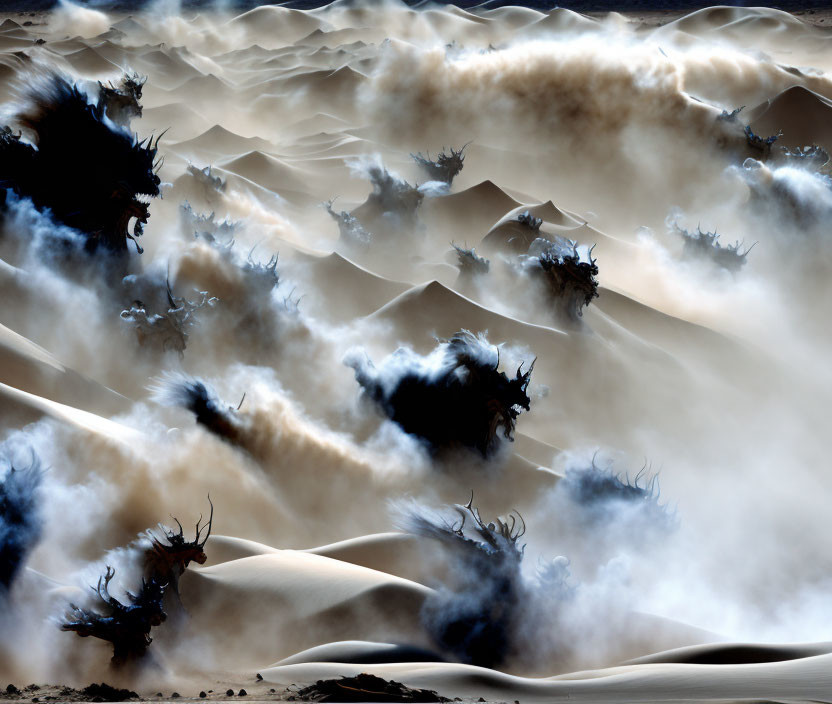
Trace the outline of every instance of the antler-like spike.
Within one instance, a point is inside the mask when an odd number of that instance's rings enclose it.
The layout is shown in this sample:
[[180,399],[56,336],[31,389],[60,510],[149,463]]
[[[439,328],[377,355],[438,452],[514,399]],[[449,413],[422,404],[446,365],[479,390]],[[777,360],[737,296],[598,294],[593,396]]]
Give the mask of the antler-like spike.
[[[152,147],[157,150],[159,142],[163,135],[168,131],[169,131],[170,127],[168,127],[160,133],[156,139],[155,145]],[[152,143],[152,139],[151,137],[151,141]]]
[[213,517],[214,507],[209,494],[208,499],[211,510],[210,511],[209,520],[206,525],[199,529],[199,525],[198,528],[196,539],[198,541],[200,537],[201,531],[207,527],[207,532],[204,538],[201,543],[197,542],[200,547],[204,547],[205,544],[211,532]]

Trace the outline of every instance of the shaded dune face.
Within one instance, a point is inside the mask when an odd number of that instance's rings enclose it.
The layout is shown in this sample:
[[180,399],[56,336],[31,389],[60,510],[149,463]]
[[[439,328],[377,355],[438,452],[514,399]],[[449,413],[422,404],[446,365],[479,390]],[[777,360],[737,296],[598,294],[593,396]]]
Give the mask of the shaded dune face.
[[832,210],[832,71],[824,11],[800,18],[772,9],[720,7],[684,14],[586,16],[564,9],[427,7],[357,1],[312,8],[154,5],[130,10],[66,3],[36,15],[0,12],[0,681],[20,687],[19,700],[107,696],[102,680],[150,698],[244,691],[257,700],[342,691],[352,700],[440,696],[508,702],[829,701],[831,688],[828,431],[832,244],[827,232]]

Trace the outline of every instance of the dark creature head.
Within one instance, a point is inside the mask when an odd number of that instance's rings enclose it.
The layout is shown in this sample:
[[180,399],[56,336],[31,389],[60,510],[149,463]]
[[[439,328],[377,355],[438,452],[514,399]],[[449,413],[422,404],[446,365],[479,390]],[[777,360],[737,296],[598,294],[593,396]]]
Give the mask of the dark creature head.
[[518,542],[525,532],[525,524],[519,513],[513,514],[506,520],[499,518],[486,524],[473,504],[473,496],[466,505],[453,505],[460,521],[453,522],[431,513],[412,509],[406,512],[400,526],[409,532],[439,541],[446,547],[452,567],[450,574],[454,583],[438,590],[426,601],[422,614],[425,625],[435,644],[464,662],[485,667],[498,667],[511,651],[522,597],[521,566],[525,546]]
[[544,220],[533,215],[527,210],[517,215],[517,222],[535,231],[539,231]]
[[367,172],[373,187],[373,192],[370,196],[369,202],[374,203],[382,213],[391,213],[405,219],[415,217],[415,211],[424,199],[424,195],[418,188],[396,177],[381,165],[374,164],[368,167]]
[[120,314],[121,319],[134,326],[138,341],[141,346],[155,347],[164,352],[175,351],[182,359],[190,333],[197,320],[197,311],[206,306],[213,307],[218,299],[208,295],[207,291],[197,291],[200,298],[196,301],[175,297],[168,281],[166,285],[166,293],[169,307],[162,313],[152,313],[147,310],[147,306],[140,300],[134,301],[130,309],[123,310]]
[[755,134],[749,125],[746,125],[744,130],[748,146],[756,153],[766,157],[770,155],[774,143],[782,136],[782,131],[765,138]]
[[737,272],[746,262],[746,256],[756,244],[756,242],[741,252],[743,244],[737,240],[736,244],[723,246],[719,242],[719,235],[715,232],[703,231],[698,226],[696,232],[690,232],[680,227],[675,222],[672,227],[684,239],[683,255],[688,258],[708,259],[728,271]]
[[451,148],[449,153],[446,152],[444,147],[435,161],[431,160],[429,151],[425,157],[420,153],[410,155],[416,162],[429,175],[430,180],[446,182],[450,187],[455,176],[459,174],[463,168],[464,156],[464,150],[471,142],[467,142],[463,147],[458,150]]
[[571,505],[578,509],[575,518],[587,527],[606,528],[611,536],[624,532],[629,535],[636,536],[643,541],[663,535],[677,527],[675,512],[670,512],[665,504],[661,504],[658,475],[646,476],[646,467],[639,471],[631,481],[629,476],[616,473],[610,469],[597,467],[594,456],[592,462],[567,469],[564,477],[557,485],[556,492],[566,498]]
[[[85,234],[88,248],[92,250],[102,247],[110,251],[126,251],[128,240],[140,236],[149,217],[148,207],[151,199],[160,195],[160,180],[155,172],[159,138],[139,140],[107,120],[97,106],[89,104],[86,95],[62,77],[53,76],[45,86],[33,91],[30,109],[17,117],[19,125],[31,134],[36,148],[22,142],[6,131],[0,141],[0,182],[22,197],[30,198],[39,209],[49,209],[56,220]],[[128,229],[131,220],[136,220],[133,232]]]
[[38,458],[33,451],[31,460],[27,468],[17,469],[10,461],[7,471],[0,481],[0,595],[9,589],[22,568],[27,556],[41,537],[42,521],[39,503],[38,490],[42,480],[43,472]]
[[340,239],[346,246],[362,249],[366,249],[370,245],[372,237],[370,233],[365,229],[358,218],[346,211],[335,212],[332,207],[334,202],[334,198],[323,204],[325,209],[334,220],[338,223]]
[[463,330],[441,343],[428,360],[404,348],[389,356],[377,370],[366,355],[347,358],[346,363],[355,369],[357,381],[389,418],[395,422],[406,432],[423,440],[430,451],[434,452],[461,447],[477,450],[486,458],[498,447],[500,428],[504,438],[511,441],[516,419],[522,410],[530,410],[530,399],[526,393],[534,362],[525,373],[520,364],[514,379],[499,371],[499,348],[489,345],[483,336]]
[[208,499],[211,509],[209,519],[203,526],[201,514],[195,528],[195,538],[191,541],[187,541],[184,536],[184,530],[178,519],[174,518],[179,530],[176,532],[159,523],[159,529],[165,537],[161,538],[149,530],[148,535],[151,542],[151,547],[146,554],[148,571],[152,577],[175,585],[178,578],[186,569],[192,560],[200,565],[205,563],[207,559],[204,549],[205,543],[210,535],[213,517],[213,505],[209,495]]
[[168,583],[155,577],[144,580],[138,593],[126,592],[128,600],[126,604],[111,596],[107,589],[115,574],[114,568],[107,566],[105,574],[101,576],[93,591],[106,608],[104,614],[70,604],[68,613],[61,625],[62,630],[75,632],[82,637],[95,637],[109,642],[114,646],[113,663],[119,665],[144,655],[152,640],[150,633],[152,628],[160,625],[168,618],[163,608],[163,599]]
[[142,117],[142,108],[140,103],[142,96],[142,89],[148,78],[139,76],[136,72],[123,76],[119,86],[114,86],[111,81],[107,86],[99,82],[99,92],[98,109],[100,114],[104,114],[115,123],[123,127],[128,127],[133,117]]
[[451,245],[457,254],[458,262],[458,267],[462,276],[470,277],[489,273],[490,268],[490,264],[489,260],[476,254],[475,248],[469,248],[460,247],[452,242]]
[[217,220],[213,211],[208,214],[196,213],[187,200],[180,205],[180,214],[182,222],[188,233],[211,242],[215,241],[219,237],[229,241],[239,227],[239,223],[228,219],[221,221]]
[[226,182],[219,176],[214,175],[212,166],[208,165],[202,168],[199,168],[190,163],[187,168],[187,172],[201,185],[209,192],[214,191],[221,193],[226,189]]
[[258,292],[266,294],[270,294],[273,289],[279,285],[280,278],[276,269],[278,262],[278,255],[272,255],[266,264],[252,260],[253,248],[248,254],[246,262],[241,267],[253,292]]
[[594,298],[598,297],[598,282],[596,277],[599,271],[596,260],[592,258],[592,248],[589,249],[588,257],[585,261],[578,252],[577,243],[572,240],[566,240],[564,245],[539,238],[530,246],[530,252],[540,250],[536,257],[537,268],[542,272],[551,294],[559,301],[561,307],[570,318],[576,319],[582,316],[582,308],[589,305]]

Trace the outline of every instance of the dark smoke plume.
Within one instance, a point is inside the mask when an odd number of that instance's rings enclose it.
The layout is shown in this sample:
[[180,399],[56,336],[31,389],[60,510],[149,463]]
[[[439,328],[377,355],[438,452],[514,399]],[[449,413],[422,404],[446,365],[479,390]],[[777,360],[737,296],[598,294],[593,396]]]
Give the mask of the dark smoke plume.
[[9,460],[8,469],[0,483],[0,597],[9,590],[24,564],[27,557],[41,537],[43,521],[40,509],[38,491],[43,475],[39,458],[33,453],[29,465],[23,469],[16,468]]
[[489,344],[483,335],[476,336],[465,329],[446,341],[442,341],[432,354],[423,358],[407,348],[401,348],[384,360],[378,369],[366,355],[352,354],[344,361],[355,370],[356,379],[370,398],[377,403],[383,412],[406,432],[422,439],[432,452],[460,447],[476,450],[486,457],[498,447],[500,429],[504,438],[511,441],[516,419],[522,410],[530,410],[530,399],[526,393],[534,364],[524,373],[521,364],[513,380],[499,370],[499,349]]

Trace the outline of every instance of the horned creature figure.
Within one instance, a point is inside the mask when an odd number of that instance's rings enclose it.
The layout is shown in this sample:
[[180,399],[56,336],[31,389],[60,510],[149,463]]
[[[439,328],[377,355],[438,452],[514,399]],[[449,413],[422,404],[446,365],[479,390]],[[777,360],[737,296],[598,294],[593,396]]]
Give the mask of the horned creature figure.
[[736,122],[739,114],[746,106],[742,106],[730,112],[723,109],[721,113],[717,118],[717,120],[729,122]]
[[819,169],[829,162],[829,154],[822,146],[815,145],[792,148],[781,147],[780,155],[789,162],[810,168]]
[[[202,564],[208,560],[203,548],[211,532],[214,508],[209,495],[208,499],[211,510],[208,522],[201,526],[202,514],[197,522],[193,541],[186,541],[183,528],[178,519],[173,518],[179,529],[177,533],[160,523],[158,529],[163,533],[161,538],[150,529],[147,533],[152,545],[146,553],[146,568],[151,578],[170,584],[177,593],[179,577],[184,573],[191,561]],[[205,531],[204,538],[201,534]]]
[[242,404],[242,399],[236,409],[232,406],[224,404],[211,387],[201,380],[181,374],[166,373],[158,384],[151,387],[153,399],[162,405],[185,408],[194,414],[197,422],[211,432],[236,444],[239,440],[244,426],[235,414]]
[[347,211],[343,211],[337,212],[332,209],[333,199],[324,204],[325,209],[334,220],[338,223],[340,240],[348,246],[363,249],[369,247],[372,237],[370,233],[366,230],[358,219]]
[[671,528],[675,525],[673,516],[668,513],[666,506],[659,503],[660,495],[658,475],[654,475],[642,483],[643,468],[631,482],[629,476],[622,477],[608,469],[602,469],[597,466],[594,456],[591,465],[583,467],[567,469],[564,478],[558,483],[556,491],[561,492],[574,504],[580,507],[583,520],[594,523],[609,523],[612,516],[626,520],[638,519],[643,526]]
[[764,157],[768,157],[771,152],[773,144],[783,135],[781,130],[775,135],[764,138],[755,134],[749,125],[746,125],[744,129],[748,146],[757,152],[761,152]]
[[150,345],[159,348],[164,352],[175,351],[182,358],[186,348],[190,330],[197,320],[196,312],[206,306],[213,307],[218,299],[214,297],[209,297],[207,291],[198,291],[200,298],[195,302],[182,298],[178,298],[173,295],[169,282],[167,282],[167,299],[170,307],[162,314],[149,313],[143,301],[135,301],[129,310],[123,310],[120,315],[123,320],[134,325],[140,346]]
[[429,151],[426,158],[420,152],[416,154],[410,154],[416,163],[426,171],[432,181],[442,181],[450,186],[455,176],[459,174],[463,168],[464,156],[464,150],[471,142],[467,142],[463,147],[458,150],[451,148],[450,153],[446,153],[444,147],[437,157],[436,161],[431,160]]
[[367,172],[373,187],[373,191],[368,198],[367,204],[371,210],[375,210],[381,216],[391,217],[406,226],[413,227],[416,223],[416,211],[424,199],[424,194],[418,187],[396,177],[381,165],[374,164],[369,166]]
[[61,626],[61,630],[74,632],[81,637],[93,636],[111,643],[113,647],[112,664],[119,666],[144,655],[152,641],[150,634],[152,628],[160,625],[167,617],[162,604],[167,583],[154,578],[143,580],[141,588],[137,594],[127,592],[128,603],[123,603],[109,594],[108,587],[115,574],[114,568],[107,566],[105,574],[99,580],[93,591],[106,607],[106,613],[85,609],[70,603],[68,612]]
[[743,252],[739,251],[743,245],[738,240],[735,244],[723,246],[718,242],[719,236],[716,232],[703,231],[698,226],[696,232],[690,232],[673,223],[673,229],[684,238],[683,255],[689,258],[709,259],[724,269],[733,272],[739,271],[746,262],[747,255],[756,244],[756,242]]
[[477,255],[474,248],[467,249],[459,246],[452,242],[451,245],[457,254],[458,260],[458,265],[461,276],[470,277],[489,273],[490,265],[489,260]]
[[463,447],[478,451],[484,458],[493,453],[500,444],[499,429],[505,439],[511,441],[516,419],[522,410],[530,410],[530,399],[526,393],[534,363],[523,373],[522,362],[513,379],[499,371],[500,355],[498,347],[490,345],[482,334],[476,336],[464,329],[441,343],[426,359],[406,348],[401,348],[387,358],[377,369],[366,355],[351,353],[344,362],[354,369],[357,382],[388,418],[399,425],[404,431],[421,439],[429,451],[434,452]]
[[460,521],[453,523],[440,516],[411,509],[401,519],[401,527],[409,532],[438,541],[448,549],[454,562],[453,574],[459,577],[459,583],[436,590],[425,603],[422,614],[426,627],[437,646],[450,652],[463,662],[484,667],[498,667],[510,653],[523,589],[520,570],[525,546],[518,542],[527,529],[521,515],[515,511],[506,519],[498,518],[486,524],[473,504],[473,494],[468,504],[452,506]]
[[[0,131],[0,206],[4,205],[6,188],[23,198],[29,198],[39,210],[49,210],[55,220],[86,235],[86,249],[125,253],[128,241],[140,236],[149,217],[149,202],[160,194],[160,180],[156,173],[161,164],[156,159],[160,137],[140,140],[107,120],[95,105],[90,105],[86,95],[62,77],[54,76],[46,86],[31,92],[32,108],[17,116],[18,125],[32,135],[35,144],[25,142],[7,127]],[[132,233],[128,230],[131,220],[135,221]]]
[[0,482],[0,597],[9,590],[23,566],[26,558],[40,538],[42,530],[42,519],[38,502],[38,489],[42,480],[43,472],[38,457],[33,453],[29,466],[22,469],[15,468],[11,462],[5,475]]
[[517,215],[517,222],[530,228],[535,231],[540,230],[543,222],[542,218],[538,218],[533,215],[527,210]]
[[226,184],[222,178],[213,174],[213,170],[211,164],[200,169],[192,164],[188,164],[187,171],[201,185],[208,191],[214,191],[220,193],[225,192]]
[[100,114],[104,114],[119,126],[129,129],[130,121],[135,117],[139,119],[142,115],[142,108],[140,103],[142,96],[142,89],[148,79],[134,72],[130,74],[124,74],[118,87],[109,82],[106,86],[99,81],[99,95],[97,107]]
[[217,221],[213,211],[207,215],[196,213],[186,199],[180,206],[180,216],[184,226],[194,233],[195,237],[200,237],[210,241],[218,237],[230,238],[239,226],[238,222],[232,221],[227,218],[222,221]]
[[594,246],[588,250],[587,259],[583,259],[574,240],[560,240],[555,242],[538,237],[529,248],[530,260],[534,269],[543,275],[550,292],[559,303],[560,307],[569,318],[576,319],[582,317],[582,308],[589,305],[598,295],[598,282],[596,278],[598,271],[597,260],[592,258],[592,250]]

